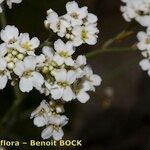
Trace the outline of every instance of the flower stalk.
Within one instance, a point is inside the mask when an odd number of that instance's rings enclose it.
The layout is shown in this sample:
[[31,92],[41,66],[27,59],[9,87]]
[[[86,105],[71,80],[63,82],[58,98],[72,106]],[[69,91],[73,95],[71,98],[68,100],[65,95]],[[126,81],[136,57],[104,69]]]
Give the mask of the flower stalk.
[[14,113],[15,112],[16,112],[18,107],[20,106],[23,101],[24,97],[23,98],[22,93],[20,93],[19,89],[16,85],[14,88],[15,99],[14,102],[6,114],[5,114],[0,123],[1,126],[6,124],[11,117]]

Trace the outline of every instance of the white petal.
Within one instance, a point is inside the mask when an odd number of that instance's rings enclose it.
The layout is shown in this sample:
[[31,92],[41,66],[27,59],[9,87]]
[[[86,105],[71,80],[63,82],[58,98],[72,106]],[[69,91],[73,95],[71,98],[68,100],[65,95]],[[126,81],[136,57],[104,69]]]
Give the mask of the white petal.
[[32,38],[30,42],[32,46],[32,49],[34,49],[38,47],[40,43],[39,39],[35,37],[33,38]]
[[23,76],[20,80],[19,85],[20,90],[23,92],[28,92],[29,93],[33,88],[32,78],[24,78]]
[[139,41],[142,41],[146,39],[147,37],[146,33],[144,32],[138,32],[137,37]]
[[9,78],[5,75],[1,76],[0,77],[0,89],[4,89],[6,86],[8,79]]
[[52,98],[56,100],[61,98],[63,94],[63,89],[51,89],[51,92]]
[[88,18],[87,16],[88,23],[96,23],[98,19],[97,16],[91,13],[88,13]]
[[53,128],[52,126],[49,126],[43,130],[41,134],[41,137],[44,139],[48,139],[52,136]]
[[50,110],[50,107],[48,102],[45,101],[47,100],[43,100],[40,104],[41,107],[47,112],[51,111]]
[[65,50],[65,45],[63,41],[59,39],[57,41],[56,40],[54,44],[54,48],[57,52],[61,52],[59,51]]
[[144,70],[145,71],[150,69],[150,64],[149,60],[145,59],[141,60],[143,61],[139,61],[141,62],[139,63],[143,71]]
[[73,44],[76,48],[77,47],[83,44],[83,39],[82,41],[81,37],[76,37],[74,38],[73,39]]
[[43,54],[49,58],[52,59],[52,58],[54,54],[54,52],[52,48],[47,46],[44,46],[42,50]]
[[92,75],[90,79],[91,80],[93,85],[95,86],[99,86],[101,84],[102,78],[101,80],[100,76],[96,75]]
[[71,56],[75,51],[73,47],[73,43],[69,41],[66,43],[66,49],[69,55]]
[[64,101],[68,102],[69,101],[70,101],[75,98],[75,95],[70,87],[68,87],[70,86],[66,87],[66,89],[64,89],[63,97],[62,97]]
[[44,83],[44,78],[41,74],[37,72],[33,72],[32,75],[33,75],[32,79],[33,85],[37,90],[41,89],[41,88]]
[[64,133],[62,129],[62,128],[57,129],[59,130],[54,130],[53,132],[53,136],[54,140],[58,141],[61,140],[64,135]]
[[137,45],[138,49],[141,50],[145,50],[147,45],[145,43],[141,42],[140,41]]
[[68,66],[73,66],[74,64],[74,62],[72,58],[70,57],[69,57],[65,60],[65,64]]
[[6,44],[4,43],[2,44],[0,44],[0,57],[6,56],[5,55],[7,52]]
[[36,58],[33,56],[27,56],[24,60],[24,65],[26,70],[34,70],[36,66]]
[[87,7],[82,7],[82,9],[81,7],[79,11],[80,15],[81,20],[82,19],[86,18],[86,17],[88,14],[87,8],[88,9]]
[[70,2],[69,1],[66,5],[66,10],[69,12],[76,11],[78,8],[78,4],[74,1]]
[[86,65],[86,57],[82,55],[79,55],[76,60],[76,67],[78,67]]
[[67,77],[67,82],[68,84],[72,84],[76,79],[76,72],[71,70],[69,72],[68,70]]
[[19,77],[22,76],[22,75],[24,72],[25,71],[24,64],[22,61],[18,61],[15,65],[15,66],[14,70],[13,70],[15,74],[19,76]]
[[60,67],[64,62],[64,58],[57,54],[55,54],[53,58],[53,59]]
[[60,70],[56,70],[54,73],[54,76],[57,82],[65,82],[67,78],[67,71],[64,69],[58,69]]
[[90,97],[88,93],[87,95],[87,93],[83,91],[82,93],[82,91],[78,93],[80,94],[77,95],[77,99],[82,103],[86,103],[89,99]]
[[96,35],[89,35],[87,39],[85,40],[87,44],[91,45],[95,45],[97,43],[97,39]]
[[46,117],[45,119],[43,116],[38,116],[36,117],[35,117],[33,121],[34,125],[38,127],[42,127],[46,125],[47,123]]
[[0,58],[0,71],[2,71],[6,69],[6,64],[7,64],[5,59],[4,58]]

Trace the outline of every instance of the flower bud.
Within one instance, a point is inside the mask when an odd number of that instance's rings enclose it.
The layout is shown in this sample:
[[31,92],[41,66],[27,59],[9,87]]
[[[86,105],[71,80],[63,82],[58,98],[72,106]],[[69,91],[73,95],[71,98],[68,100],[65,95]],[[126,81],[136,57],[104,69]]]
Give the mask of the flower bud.
[[17,57],[19,60],[23,60],[24,56],[23,54],[18,54]]
[[9,69],[13,69],[15,65],[13,64],[15,63],[11,62],[7,64],[7,66]]

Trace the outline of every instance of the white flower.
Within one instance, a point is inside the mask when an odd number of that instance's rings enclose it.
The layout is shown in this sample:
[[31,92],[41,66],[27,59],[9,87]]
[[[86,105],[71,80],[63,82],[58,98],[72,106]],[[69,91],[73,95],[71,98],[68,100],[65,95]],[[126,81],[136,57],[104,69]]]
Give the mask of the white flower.
[[73,46],[72,42],[69,41],[65,44],[62,40],[58,39],[54,44],[54,49],[56,50],[56,54],[55,54],[53,59],[58,65],[62,65],[64,63],[69,66],[73,66],[74,64],[74,62],[71,56],[72,56],[72,55],[75,51],[73,47]]
[[79,55],[76,60],[74,66],[76,70],[75,69],[77,78],[82,78],[85,74],[84,70],[81,68],[83,67],[87,64],[86,59],[86,57],[82,55]]
[[98,39],[97,33],[98,35],[99,31],[96,26],[95,24],[90,24],[86,26],[75,26],[72,32],[74,36],[73,40],[72,38],[74,46],[79,46],[84,43],[86,43],[90,45],[95,45],[97,42],[97,37]]
[[16,45],[18,41],[19,32],[17,28],[14,26],[7,25],[4,30],[1,30],[1,34],[0,34],[2,41],[4,41],[7,45],[8,46],[12,47],[16,47]]
[[3,44],[0,44],[0,58],[5,56],[7,53],[7,48],[5,43],[1,43]]
[[47,72],[49,69],[51,62],[52,64],[53,59],[54,51],[51,47],[45,46],[42,48],[42,54],[40,54],[40,55],[36,57],[38,66],[41,67],[43,67],[44,72]]
[[148,27],[146,32],[144,32],[142,31],[137,34],[137,37],[139,41],[137,44],[138,50],[139,48],[142,52],[142,55],[147,58],[148,57],[150,56],[150,27]]
[[22,0],[7,0],[7,4],[11,10],[12,6],[13,2],[14,3],[18,4],[22,2]]
[[149,76],[150,76],[150,63],[149,59],[145,59],[141,60],[139,64],[141,67],[143,71],[147,71]]
[[62,139],[62,138],[64,134],[63,129],[62,131],[62,127],[68,123],[68,119],[67,117],[63,115],[63,116],[58,115],[54,115],[50,117],[50,125],[46,128],[43,130],[41,135],[43,139],[50,139],[48,138],[53,137],[53,139],[57,141]]
[[43,139],[47,139],[51,137],[53,137],[54,140],[59,140],[63,138],[64,133],[62,129],[62,127],[66,125],[67,124],[69,119],[64,115],[60,115],[59,113],[62,113],[63,107],[63,105],[60,105],[54,102],[55,101],[51,101],[48,103],[44,100],[43,100],[40,105],[35,111],[33,111],[30,118],[33,119],[33,123],[38,127],[41,127],[46,126],[46,127],[42,132],[41,136]]
[[90,98],[89,94],[87,93],[89,90],[89,86],[85,85],[87,84],[82,83],[79,87],[77,93],[76,94],[76,98],[82,103],[86,103]]
[[121,6],[121,10],[123,13],[123,17],[124,17],[126,21],[130,22],[133,18],[134,19],[138,22],[143,26],[149,26],[150,20],[150,10],[149,8],[150,4],[150,0],[121,0],[126,4],[123,6]]
[[58,14],[51,9],[47,11],[48,17],[47,15],[47,20],[45,22],[46,26],[47,26],[51,27],[49,28],[53,30],[53,32],[57,33],[60,37],[64,37],[66,33],[66,29],[71,25],[63,18],[58,16]]
[[72,26],[82,25],[83,23],[83,19],[86,18],[87,14],[88,15],[87,7],[85,7],[79,8],[78,4],[74,1],[70,2],[69,1],[66,5],[67,14],[66,14],[65,18],[70,21]]
[[34,86],[36,89],[40,89],[43,83],[44,83],[44,79],[42,75],[39,72],[35,71],[36,65],[36,61],[35,57],[29,56],[25,58],[24,61],[19,61],[17,62],[15,67],[14,69],[14,73],[20,77],[19,87],[22,92],[30,92],[33,88]]
[[19,44],[18,51],[22,53],[26,53],[30,55],[34,55],[34,50],[39,47],[40,41],[39,42],[38,38],[35,37],[31,39],[30,38],[28,33],[22,33],[24,34],[20,34],[19,39]]
[[8,81],[9,75],[9,71],[8,73],[6,69],[7,65],[7,64],[4,58],[0,58],[0,89],[4,89],[5,88]]
[[89,85],[89,89],[93,91],[95,91],[95,87],[93,86],[99,86],[101,83],[102,79],[100,78],[101,77],[95,74],[93,74],[93,72],[91,68],[87,66],[84,68],[86,79],[86,83],[88,87]]
[[56,99],[61,99],[61,98],[65,101],[70,101],[75,98],[75,96],[70,86],[71,86],[76,79],[76,73],[74,71],[70,70],[68,72],[64,69],[59,69],[61,70],[56,70],[53,74],[55,78],[56,82],[52,88],[51,91],[52,98],[58,100]]
[[84,25],[93,24],[97,24],[98,19],[97,16],[91,13],[88,13],[86,20],[85,18],[86,22],[85,20]]
[[144,50],[148,50],[150,53],[150,28],[147,28],[147,32],[144,32],[142,31],[137,34],[137,39],[138,37],[139,43],[137,45],[138,48],[143,51]]
[[34,126],[35,125],[38,127],[42,127],[48,124],[48,118],[51,114],[50,111],[50,107],[48,103],[44,100],[40,103],[40,106],[34,111],[32,113],[30,118],[33,119]]

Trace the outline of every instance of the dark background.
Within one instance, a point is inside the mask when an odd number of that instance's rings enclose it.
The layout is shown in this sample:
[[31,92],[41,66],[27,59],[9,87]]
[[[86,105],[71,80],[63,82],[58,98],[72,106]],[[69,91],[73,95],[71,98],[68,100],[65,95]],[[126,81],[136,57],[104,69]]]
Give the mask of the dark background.
[[[147,74],[141,70],[138,64],[142,58],[139,51],[130,52],[130,49],[126,52],[121,51],[121,47],[130,47],[137,41],[136,36],[137,31],[141,30],[141,27],[137,27],[134,34],[124,41],[114,43],[112,47],[120,47],[120,52],[109,52],[98,55],[88,59],[88,63],[92,66],[95,73],[101,75],[103,81],[101,86],[97,88],[96,92],[91,94],[91,98],[89,102],[85,104],[81,104],[78,102],[71,102],[65,106],[66,114],[70,119],[69,124],[64,128],[65,132],[65,136],[64,139],[83,139],[83,147],[76,148],[74,149],[89,150],[150,150],[150,80]],[[37,36],[42,42],[48,37],[48,33],[44,27],[43,22],[46,17],[46,10],[52,8],[61,15],[61,14],[65,13],[65,5],[68,0],[23,0],[22,4],[14,5],[12,10],[6,10],[7,24],[14,25],[19,28],[20,32],[29,32],[31,36]],[[85,5],[89,7],[89,12],[95,13],[99,19],[98,25],[100,30],[99,41],[96,46],[83,46],[78,49],[78,53],[87,53],[99,49],[105,41],[114,36],[129,25],[125,22],[121,15],[120,8],[121,3],[120,0],[79,0],[80,6],[84,6]],[[37,139],[41,140],[40,136],[42,129],[35,127],[30,119],[30,114],[39,104],[43,98],[38,92],[34,91],[26,96],[21,106],[15,112],[10,119],[4,126],[0,128],[0,135],[1,139],[29,141],[31,139]],[[0,117],[2,118],[9,109],[13,102],[14,97],[11,86],[8,85],[6,89],[0,92]],[[20,149],[28,150],[39,149],[26,146],[17,148]],[[48,148],[38,148],[41,149],[73,149],[72,147],[66,148],[54,148],[56,147]],[[16,148],[6,148],[9,149],[18,149]]]

